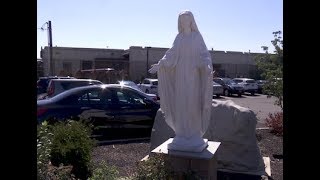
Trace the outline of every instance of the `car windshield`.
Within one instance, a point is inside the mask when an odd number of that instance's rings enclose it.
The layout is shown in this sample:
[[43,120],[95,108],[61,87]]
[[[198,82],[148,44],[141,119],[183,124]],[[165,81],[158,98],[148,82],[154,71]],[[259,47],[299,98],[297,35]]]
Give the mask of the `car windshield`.
[[119,81],[119,84],[124,85],[130,85],[135,84],[133,82],[129,81]]
[[235,79],[234,81],[235,83],[239,83],[243,82],[243,81],[239,79]]
[[255,83],[255,81],[253,80],[246,80],[246,83]]
[[226,84],[233,85],[238,84],[236,82],[232,80],[228,80],[226,83]]
[[228,78],[224,78],[221,80],[225,83],[226,83],[232,79]]
[[140,91],[141,91],[139,87],[137,86],[138,85],[131,81],[119,81],[120,86],[121,85],[124,85],[129,86]]
[[219,85],[220,87],[220,84],[214,81],[213,80],[213,85],[217,85],[215,86]]

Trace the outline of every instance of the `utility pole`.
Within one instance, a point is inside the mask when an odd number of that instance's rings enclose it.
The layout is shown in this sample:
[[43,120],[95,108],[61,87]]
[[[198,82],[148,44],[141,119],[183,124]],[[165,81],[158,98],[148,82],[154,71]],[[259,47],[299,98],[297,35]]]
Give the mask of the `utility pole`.
[[48,21],[48,37],[49,53],[49,57],[50,69],[50,73],[53,77],[55,74],[54,74],[55,72],[55,68],[52,56],[52,30],[51,21]]
[[146,76],[149,77],[149,71],[148,73],[149,67],[149,50],[148,49],[152,48],[150,47],[145,47],[147,51],[147,57],[146,70]]

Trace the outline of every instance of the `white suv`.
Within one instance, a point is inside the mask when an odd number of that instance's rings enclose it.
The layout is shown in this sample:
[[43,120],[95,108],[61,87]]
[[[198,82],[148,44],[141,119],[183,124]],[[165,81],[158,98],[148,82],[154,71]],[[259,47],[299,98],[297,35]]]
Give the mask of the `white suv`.
[[101,81],[89,79],[54,79],[50,80],[47,91],[47,97],[52,97],[62,92],[72,88],[84,86],[93,85],[103,84]]
[[144,79],[142,83],[138,84],[138,86],[142,91],[146,93],[150,93],[158,95],[158,79],[155,79],[147,78],[145,79]]
[[246,92],[251,93],[251,95],[255,95],[253,94],[257,93],[258,89],[258,85],[255,81],[254,79],[244,78],[234,78],[233,81],[239,85],[241,85],[243,88],[245,93]]

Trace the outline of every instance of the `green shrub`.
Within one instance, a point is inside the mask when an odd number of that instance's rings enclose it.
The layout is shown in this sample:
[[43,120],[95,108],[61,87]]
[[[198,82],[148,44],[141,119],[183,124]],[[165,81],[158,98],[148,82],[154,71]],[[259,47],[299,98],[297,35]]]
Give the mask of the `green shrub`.
[[137,167],[137,172],[134,177],[134,179],[141,180],[147,180],[152,179],[150,180],[161,179],[172,179],[169,177],[172,177],[173,173],[170,169],[171,169],[169,164],[164,155],[158,154],[153,154],[155,155],[149,157],[148,160],[144,161],[138,162]]
[[37,173],[38,179],[46,179],[47,164],[48,165],[50,161],[50,155],[51,151],[53,134],[51,132],[48,124],[46,123],[48,122],[43,122],[42,124],[38,125],[37,130]]
[[51,161],[52,165],[57,166],[62,165],[60,164],[67,165],[73,165],[72,173],[78,178],[83,179],[87,179],[90,175],[89,162],[90,164],[92,149],[93,151],[94,141],[90,137],[91,133],[91,129],[86,125],[80,121],[66,120],[68,121],[55,123],[52,127],[52,132],[54,135],[52,141],[51,157]]
[[44,174],[45,180],[76,180],[75,176],[71,173],[71,172],[73,168],[72,166],[65,166],[61,165],[58,167],[54,166],[50,164],[48,164],[46,170]]
[[191,170],[189,170],[185,172],[174,172],[171,164],[169,158],[162,154],[153,154],[152,156],[147,159],[149,160],[138,162],[137,167],[137,172],[132,179],[137,180],[156,180],[161,179],[172,180],[177,179],[194,180],[198,180],[202,179],[197,173]]
[[93,168],[92,176],[87,180],[110,180],[117,179],[117,177],[119,173],[116,168],[115,166],[108,166],[106,162],[104,161],[103,160],[100,164]]

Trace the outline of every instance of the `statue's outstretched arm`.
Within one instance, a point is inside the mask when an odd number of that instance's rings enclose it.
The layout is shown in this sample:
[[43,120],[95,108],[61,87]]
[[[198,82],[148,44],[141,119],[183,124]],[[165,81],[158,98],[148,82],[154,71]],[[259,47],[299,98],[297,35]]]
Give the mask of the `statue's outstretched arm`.
[[177,59],[177,55],[179,39],[180,38],[179,34],[178,34],[175,39],[172,46],[169,50],[167,50],[163,58],[159,60],[157,64],[152,65],[152,68],[149,69],[149,72],[151,73],[155,73],[160,69],[158,68],[165,67],[172,68],[176,65]]

